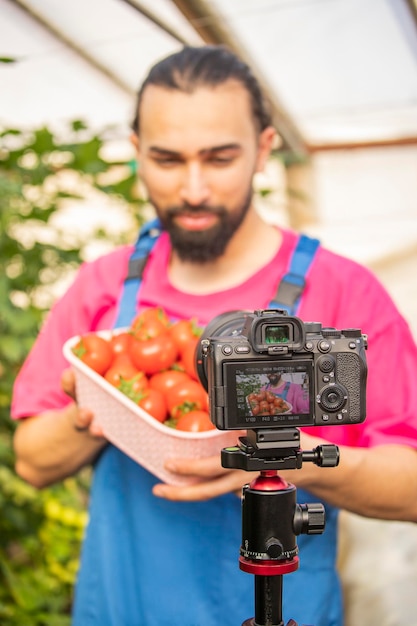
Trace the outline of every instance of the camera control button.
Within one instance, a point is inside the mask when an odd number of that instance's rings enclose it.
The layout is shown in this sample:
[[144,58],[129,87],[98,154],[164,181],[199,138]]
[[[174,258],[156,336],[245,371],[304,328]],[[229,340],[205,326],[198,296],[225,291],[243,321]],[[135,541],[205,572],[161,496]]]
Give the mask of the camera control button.
[[353,350],[356,349],[357,345],[356,347],[356,343],[351,341],[350,343],[349,341],[349,345],[348,343],[349,348]]
[[311,341],[307,341],[305,345],[305,349],[310,351],[314,349],[314,343]]
[[327,355],[325,356],[320,356],[318,360],[317,359],[317,364],[320,370],[321,371],[325,373],[329,373],[333,371],[335,368],[336,362],[332,355]]
[[247,345],[237,345],[239,346],[235,346],[234,351],[238,354],[246,354],[250,352],[250,347]]
[[328,414],[323,414],[322,416],[322,420],[325,421],[329,421],[329,419],[330,419]]
[[232,347],[230,345],[226,344],[222,347],[222,352],[227,356],[231,355],[233,351]]
[[321,340],[318,344],[318,349],[322,352],[328,352],[331,350],[331,346],[330,342],[324,339],[325,340]]
[[326,375],[322,377],[322,380],[325,384],[326,383],[330,382],[331,378],[330,380],[330,376]]

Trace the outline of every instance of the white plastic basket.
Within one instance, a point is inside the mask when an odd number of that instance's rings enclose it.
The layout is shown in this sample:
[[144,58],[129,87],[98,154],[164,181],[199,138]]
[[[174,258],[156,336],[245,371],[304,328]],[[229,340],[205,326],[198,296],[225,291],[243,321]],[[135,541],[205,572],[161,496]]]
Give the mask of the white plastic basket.
[[[105,437],[126,454],[166,483],[180,485],[194,484],[198,479],[176,475],[165,469],[164,463],[167,458],[203,458],[220,454],[222,448],[236,444],[237,432],[213,430],[197,433],[178,431],[159,422],[138,406],[131,400],[81,361],[71,350],[81,338],[77,335],[66,342],[63,349],[64,355],[74,370],[76,381],[77,404],[90,408],[94,412],[97,423],[102,427]],[[111,331],[100,331],[99,335],[105,338],[110,337]]]

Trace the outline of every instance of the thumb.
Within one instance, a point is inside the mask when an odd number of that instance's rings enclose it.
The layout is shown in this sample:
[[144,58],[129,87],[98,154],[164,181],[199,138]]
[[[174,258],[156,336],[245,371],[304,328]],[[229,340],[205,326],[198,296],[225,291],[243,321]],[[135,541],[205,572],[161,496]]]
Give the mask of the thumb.
[[68,395],[75,400],[76,398],[76,393],[75,376],[73,370],[70,368],[66,368],[63,372],[61,376],[61,386],[64,392]]

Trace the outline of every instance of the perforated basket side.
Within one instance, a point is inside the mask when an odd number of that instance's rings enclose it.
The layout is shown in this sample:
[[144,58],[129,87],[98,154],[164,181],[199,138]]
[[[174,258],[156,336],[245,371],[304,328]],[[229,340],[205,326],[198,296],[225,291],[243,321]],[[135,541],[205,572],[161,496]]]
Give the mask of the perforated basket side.
[[161,424],[88,367],[73,354],[72,348],[78,340],[77,336],[64,345],[64,354],[74,370],[76,379],[77,399],[79,405],[88,407],[95,413],[97,421],[103,429],[105,437],[134,460],[165,482],[173,484],[189,484],[197,481],[187,477],[180,477],[169,472],[163,465],[167,458],[200,458],[220,454],[221,448],[235,444],[237,437],[232,431],[209,431],[201,433],[193,433],[177,431]]

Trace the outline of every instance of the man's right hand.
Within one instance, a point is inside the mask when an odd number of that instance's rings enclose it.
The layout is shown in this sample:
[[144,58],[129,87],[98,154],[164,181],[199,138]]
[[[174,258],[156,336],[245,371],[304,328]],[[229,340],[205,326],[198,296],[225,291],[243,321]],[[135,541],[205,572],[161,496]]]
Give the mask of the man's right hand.
[[34,486],[40,488],[50,485],[74,474],[84,466],[92,463],[107,442],[100,427],[95,423],[93,411],[85,407],[78,407],[76,401],[74,373],[67,369],[63,374],[61,383],[64,390],[72,399],[68,405],[59,409],[49,410],[39,414],[20,419],[14,438],[14,446],[16,457],[16,472],[25,480]]
[[[78,431],[88,431],[91,436],[96,437],[103,437],[103,431],[100,425],[94,422],[94,414],[90,409],[83,407],[78,407],[76,403],[73,408],[72,416],[74,428]],[[61,379],[61,385],[64,392],[76,402],[76,393],[75,376],[72,369],[68,368],[63,373]]]

